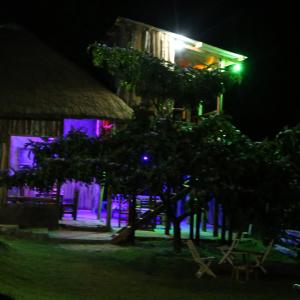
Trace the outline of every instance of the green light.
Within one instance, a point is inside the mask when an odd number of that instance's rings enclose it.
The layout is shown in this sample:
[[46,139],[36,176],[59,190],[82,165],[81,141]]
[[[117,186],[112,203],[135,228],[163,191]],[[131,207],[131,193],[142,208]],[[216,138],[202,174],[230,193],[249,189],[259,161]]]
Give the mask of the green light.
[[234,66],[233,64],[232,70],[234,73],[238,73],[242,71],[242,65],[240,64],[235,64]]
[[198,107],[198,116],[204,115],[203,114],[203,103],[204,102],[200,101]]

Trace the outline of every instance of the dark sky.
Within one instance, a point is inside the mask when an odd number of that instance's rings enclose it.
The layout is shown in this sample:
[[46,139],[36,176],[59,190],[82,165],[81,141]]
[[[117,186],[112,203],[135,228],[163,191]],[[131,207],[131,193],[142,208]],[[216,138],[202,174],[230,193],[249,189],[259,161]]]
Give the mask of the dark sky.
[[296,45],[299,36],[297,24],[297,10],[293,1],[281,2],[277,4],[273,1],[256,1],[188,0],[118,1],[114,0],[56,1],[43,0],[37,1],[0,1],[0,23],[14,22],[23,25],[32,31],[48,44],[70,58],[83,65],[88,60],[85,50],[89,43],[103,39],[106,31],[113,23],[117,16],[123,16],[168,30],[235,52],[248,56],[244,70],[245,74],[242,84],[226,94],[224,99],[226,112],[233,116],[234,123],[244,132],[255,138],[259,139],[265,136],[272,136],[285,125],[292,126],[300,122],[300,109],[298,109],[298,57],[299,49]]

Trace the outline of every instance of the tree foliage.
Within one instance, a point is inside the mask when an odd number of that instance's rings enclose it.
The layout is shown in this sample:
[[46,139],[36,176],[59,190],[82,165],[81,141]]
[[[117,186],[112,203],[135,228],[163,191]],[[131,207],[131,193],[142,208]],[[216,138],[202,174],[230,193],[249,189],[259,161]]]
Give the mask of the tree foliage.
[[[126,128],[120,130],[109,137],[99,138],[90,138],[80,131],[72,131],[65,137],[60,137],[52,141],[45,139],[41,142],[31,142],[27,145],[35,155],[35,163],[32,169],[15,172],[13,176],[2,174],[1,180],[10,186],[28,185],[46,189],[58,182],[62,183],[68,180],[76,180],[88,183],[103,181],[103,172],[107,173],[105,181],[112,186],[114,191],[133,196],[145,191],[153,195],[159,195],[165,204],[165,211],[174,225],[180,226],[182,219],[190,214],[192,207],[188,205],[178,214],[178,203],[182,200],[189,201],[188,194],[197,199],[203,208],[212,193],[221,205],[229,221],[228,225],[233,226],[237,230],[246,224],[252,223],[262,230],[267,227],[278,228],[286,226],[297,226],[297,217],[294,213],[299,207],[299,142],[298,127],[282,131],[274,140],[267,140],[260,142],[254,142],[244,135],[231,124],[229,119],[223,116],[207,116],[198,124],[174,122],[171,118],[154,116],[143,110],[138,110]],[[149,160],[142,160],[146,154]]]
[[225,88],[231,83],[237,80],[230,72],[220,69],[209,70],[207,69],[200,70],[189,67],[183,68],[170,62],[157,58],[146,52],[131,48],[109,47],[105,44],[95,43],[88,48],[92,56],[93,65],[104,69],[121,80],[121,84],[130,89],[135,89],[137,95],[142,97],[143,104],[149,106],[154,105],[158,111],[163,107],[167,99],[172,99],[177,103],[189,107],[196,107],[200,100],[207,102],[211,101],[216,98],[219,94],[224,92]]

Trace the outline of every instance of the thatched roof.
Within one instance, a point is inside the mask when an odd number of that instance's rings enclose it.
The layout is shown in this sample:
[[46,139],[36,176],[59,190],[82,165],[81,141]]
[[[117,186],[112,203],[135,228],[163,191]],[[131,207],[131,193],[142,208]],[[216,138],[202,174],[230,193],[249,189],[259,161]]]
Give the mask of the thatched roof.
[[33,35],[23,29],[13,26],[4,25],[0,27],[0,118],[19,118],[50,119],[60,119],[68,117],[77,118],[94,118],[127,119],[131,117],[132,111],[119,97],[104,87],[86,72],[45,45]]

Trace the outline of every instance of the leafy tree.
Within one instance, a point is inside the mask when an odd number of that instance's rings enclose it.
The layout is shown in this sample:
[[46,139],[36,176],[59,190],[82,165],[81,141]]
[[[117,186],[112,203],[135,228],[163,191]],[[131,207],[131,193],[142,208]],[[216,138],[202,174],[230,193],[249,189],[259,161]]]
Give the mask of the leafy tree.
[[[281,190],[281,194],[278,190],[277,197],[279,198],[277,202],[280,203],[279,207],[281,208],[279,213],[281,217],[280,219],[285,226],[300,229],[298,220],[300,211],[300,201],[299,203],[300,195],[300,123],[298,125],[292,128],[286,128],[277,134],[274,143],[276,146],[274,153],[277,162],[281,167],[281,172],[282,176],[281,185],[284,183],[286,188]],[[279,183],[277,187],[280,187]]]
[[209,70],[205,69],[201,70],[195,69],[191,67],[182,68],[167,61],[155,57],[150,54],[131,48],[108,47],[106,44],[94,43],[87,48],[91,54],[94,66],[107,70],[112,75],[120,79],[121,85],[129,89],[134,89],[138,95],[142,97],[142,104],[147,107],[155,107],[157,113],[164,114],[168,99],[173,99],[176,103],[191,108],[196,108],[200,100],[207,102],[214,100],[219,94],[223,92],[230,83],[237,81],[237,78],[232,76],[231,72],[219,69]]
[[32,168],[27,168],[22,170],[14,171],[11,176],[2,177],[4,182],[9,186],[27,186],[33,188],[37,188],[43,191],[49,191],[56,185],[58,189],[58,194],[62,184],[69,180],[74,180],[83,182],[89,184],[97,180],[101,180],[102,169],[100,169],[101,161],[101,154],[102,141],[96,138],[89,138],[84,132],[73,130],[68,135],[59,137],[53,140],[46,137],[40,142],[32,141],[28,142],[26,146],[34,155],[34,162]]
[[[222,203],[223,211],[223,224],[225,224],[225,216],[227,216],[229,227],[232,227],[233,220],[238,213],[239,208],[244,216],[246,209],[242,206],[249,207],[245,200],[243,205],[237,205],[240,199],[240,194],[249,191],[248,180],[248,171],[251,164],[253,146],[251,141],[233,126],[228,119],[222,116],[205,118],[191,130],[190,135],[192,141],[189,149],[191,158],[189,166],[190,184],[199,195],[207,195],[203,198],[208,199],[212,194],[216,201],[216,206]],[[218,215],[216,214],[214,223],[218,224]],[[223,234],[225,234],[224,227]]]

